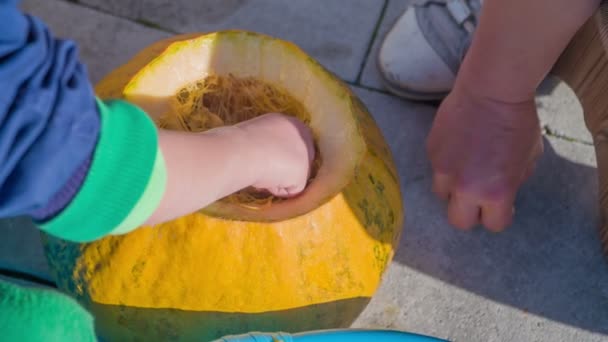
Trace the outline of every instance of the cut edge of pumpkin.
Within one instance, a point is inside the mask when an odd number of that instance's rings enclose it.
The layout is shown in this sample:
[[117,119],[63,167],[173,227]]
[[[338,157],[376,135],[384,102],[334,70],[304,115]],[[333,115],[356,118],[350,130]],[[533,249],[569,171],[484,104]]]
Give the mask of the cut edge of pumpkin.
[[268,84],[293,97],[310,115],[309,125],[315,137],[319,152],[323,159],[315,178],[301,196],[267,205],[244,205],[238,201],[218,201],[200,211],[205,214],[232,220],[270,222],[293,218],[314,210],[342,191],[352,179],[356,168],[364,156],[366,145],[358,126],[351,104],[351,94],[340,81],[293,44],[259,34],[239,31],[223,31],[171,43],[161,53],[138,72],[126,85],[123,92],[123,97],[142,107],[156,121],[173,110],[176,98],[181,90],[207,78],[217,76],[224,78],[233,77],[240,79],[256,79]]

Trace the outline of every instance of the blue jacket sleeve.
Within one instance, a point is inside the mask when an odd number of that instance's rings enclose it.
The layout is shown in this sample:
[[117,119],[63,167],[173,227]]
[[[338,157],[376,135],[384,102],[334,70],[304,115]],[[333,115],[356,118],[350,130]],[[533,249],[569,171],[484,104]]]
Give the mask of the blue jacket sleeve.
[[54,39],[41,21],[23,13],[18,9],[16,0],[0,0],[0,218],[27,214],[45,216],[59,210],[77,189],[86,172],[99,135],[100,120],[95,97],[84,66],[79,62],[77,49],[74,42]]

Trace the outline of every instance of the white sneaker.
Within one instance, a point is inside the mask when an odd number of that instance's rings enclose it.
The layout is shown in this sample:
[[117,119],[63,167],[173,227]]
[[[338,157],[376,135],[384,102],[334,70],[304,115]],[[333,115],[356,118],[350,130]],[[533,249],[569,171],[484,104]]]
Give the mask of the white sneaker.
[[413,100],[442,100],[452,88],[458,70],[462,60],[470,44],[473,33],[476,28],[482,0],[423,0],[409,7],[396,22],[386,36],[380,50],[378,58],[378,66],[385,84],[389,91],[401,97]]

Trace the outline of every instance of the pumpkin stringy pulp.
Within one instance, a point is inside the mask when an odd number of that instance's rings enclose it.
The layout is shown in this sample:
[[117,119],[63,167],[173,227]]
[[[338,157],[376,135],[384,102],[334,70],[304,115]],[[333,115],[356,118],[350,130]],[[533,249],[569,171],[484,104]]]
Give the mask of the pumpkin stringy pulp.
[[[201,80],[186,86],[179,90],[171,102],[171,110],[160,117],[158,126],[165,129],[195,132],[201,132],[219,127],[232,125],[249,120],[267,113],[279,113],[294,116],[306,124],[310,124],[310,115],[302,104],[285,91],[274,85],[251,77],[239,78],[232,75],[224,76],[210,75]],[[263,208],[283,200],[266,192],[251,188],[247,188],[227,197],[223,201],[254,209]],[[316,156],[312,166],[309,184],[313,179],[321,165],[321,158],[318,148],[316,148]]]

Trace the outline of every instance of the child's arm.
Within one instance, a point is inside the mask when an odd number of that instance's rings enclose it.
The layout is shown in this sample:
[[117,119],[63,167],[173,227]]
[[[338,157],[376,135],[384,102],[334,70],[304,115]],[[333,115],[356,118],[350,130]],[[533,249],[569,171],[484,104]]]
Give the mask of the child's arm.
[[79,63],[75,45],[71,42],[54,39],[41,22],[18,11],[14,0],[0,0],[0,123],[0,217],[31,215],[43,230],[62,238],[75,241],[89,241],[111,234],[125,233],[144,223],[157,223],[191,212],[244,187],[253,186],[265,189],[282,196],[294,195],[304,189],[313,152],[311,134],[300,122],[281,115],[268,115],[240,125],[199,134],[159,131],[142,109],[123,101],[102,101],[96,100],[83,65]]
[[310,131],[300,121],[276,114],[270,114],[233,126],[213,130],[203,134],[194,134],[165,131],[159,131],[160,146],[167,163],[168,178],[166,191],[160,205],[147,223],[156,223],[192,212],[236,191],[251,186],[268,190],[275,195],[286,197],[296,195],[303,190],[308,180],[310,165],[314,157],[314,148]]
[[535,90],[573,36],[598,7],[600,0],[486,0],[483,6],[480,23],[469,51],[458,75],[454,89],[441,106],[429,137],[428,150],[434,171],[434,191],[442,198],[449,199],[448,214],[451,223],[461,228],[469,228],[480,223],[495,231],[504,229],[512,220],[513,204],[518,188],[533,170],[536,159],[542,150],[542,142],[534,100]]

